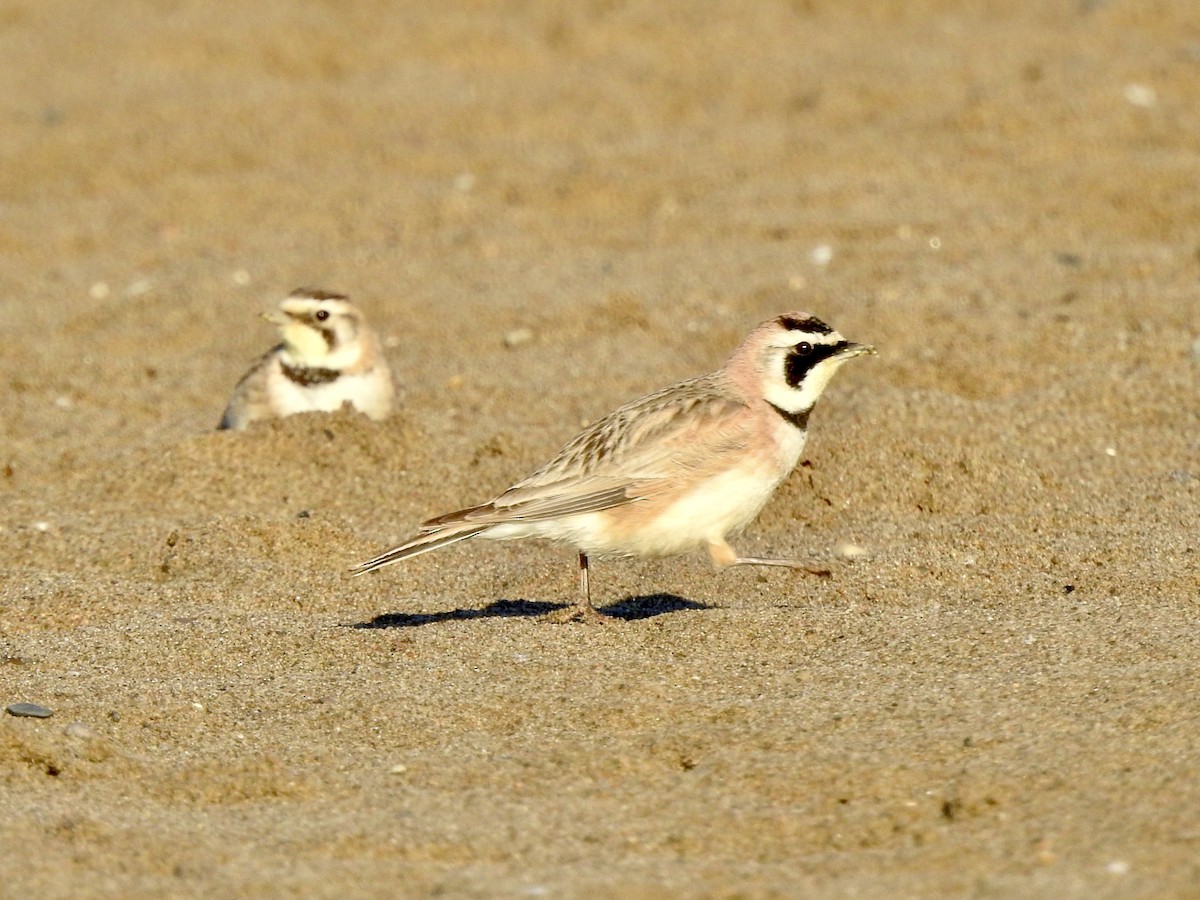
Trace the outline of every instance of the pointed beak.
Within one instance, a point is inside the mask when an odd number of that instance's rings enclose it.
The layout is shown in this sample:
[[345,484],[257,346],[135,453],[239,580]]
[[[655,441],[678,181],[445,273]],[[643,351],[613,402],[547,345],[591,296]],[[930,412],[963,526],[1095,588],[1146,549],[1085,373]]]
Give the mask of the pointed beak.
[[850,342],[846,342],[845,346],[839,349],[837,355],[843,358],[849,358],[866,355],[877,355],[877,351],[873,346]]
[[288,317],[283,313],[278,311],[261,313],[260,316],[263,320],[276,326],[282,326],[289,321]]

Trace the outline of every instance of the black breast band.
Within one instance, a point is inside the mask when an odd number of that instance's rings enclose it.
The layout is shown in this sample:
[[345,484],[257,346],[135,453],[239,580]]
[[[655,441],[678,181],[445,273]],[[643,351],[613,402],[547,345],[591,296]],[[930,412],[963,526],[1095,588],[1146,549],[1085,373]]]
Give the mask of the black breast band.
[[806,429],[809,417],[811,413],[811,407],[806,409],[795,412],[790,412],[768,401],[768,405],[786,421],[801,430]]
[[294,367],[281,363],[283,374],[293,383],[303,386],[326,384],[337,380],[342,374],[339,370],[315,367]]

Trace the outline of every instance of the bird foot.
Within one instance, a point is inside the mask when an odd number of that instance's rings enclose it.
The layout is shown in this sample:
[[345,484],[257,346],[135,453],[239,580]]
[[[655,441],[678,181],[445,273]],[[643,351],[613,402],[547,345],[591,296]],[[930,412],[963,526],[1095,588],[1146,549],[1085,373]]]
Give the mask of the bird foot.
[[609,624],[611,620],[608,616],[603,615],[590,605],[574,604],[554,611],[543,617],[542,621],[551,624],[560,624],[577,623],[593,625],[598,624]]

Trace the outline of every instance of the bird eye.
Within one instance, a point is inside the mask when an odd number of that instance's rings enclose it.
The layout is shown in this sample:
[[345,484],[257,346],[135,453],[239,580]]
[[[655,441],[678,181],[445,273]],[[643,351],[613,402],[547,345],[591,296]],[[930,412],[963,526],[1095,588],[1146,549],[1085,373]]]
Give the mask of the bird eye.
[[315,318],[319,321],[324,321],[328,319],[330,315],[329,311],[324,309],[320,309],[315,314]]
[[813,348],[811,344],[805,340],[795,345],[794,352],[800,355],[805,356],[811,353]]

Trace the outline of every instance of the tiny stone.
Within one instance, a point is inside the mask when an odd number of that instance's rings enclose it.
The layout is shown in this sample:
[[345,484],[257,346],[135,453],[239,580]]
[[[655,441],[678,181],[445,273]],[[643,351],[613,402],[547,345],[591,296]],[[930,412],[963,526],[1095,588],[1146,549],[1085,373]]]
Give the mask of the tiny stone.
[[54,712],[50,709],[36,704],[24,702],[19,702],[8,705],[5,710],[11,715],[19,717],[30,717],[45,718],[50,717]]
[[89,289],[89,297],[94,300],[103,300],[110,296],[111,291],[106,282],[98,281],[91,285]]
[[848,560],[863,559],[870,555],[868,550],[860,545],[843,541],[835,545],[834,551],[837,556]]
[[232,273],[231,279],[233,283],[239,286],[248,286],[251,282],[251,275],[246,269],[239,269]]
[[96,734],[85,724],[81,722],[72,722],[65,727],[64,734],[68,737],[86,740],[95,738]]
[[813,248],[810,254],[810,258],[813,264],[819,266],[824,266],[829,264],[832,260],[835,252],[830,244],[822,244]]
[[1194,362],[1200,363],[1200,337],[1196,337],[1191,344],[1191,355]]
[[1154,106],[1157,101],[1157,96],[1156,92],[1153,88],[1146,85],[1134,83],[1131,83],[1125,86],[1124,93],[1125,99],[1132,105],[1143,108],[1149,108]]
[[522,327],[511,330],[504,335],[504,346],[510,349],[515,348],[533,341],[534,335],[533,330],[527,327]]
[[399,775],[407,773],[407,766],[403,764],[396,764],[389,770],[389,774],[395,775]]

